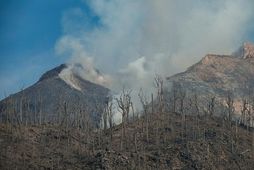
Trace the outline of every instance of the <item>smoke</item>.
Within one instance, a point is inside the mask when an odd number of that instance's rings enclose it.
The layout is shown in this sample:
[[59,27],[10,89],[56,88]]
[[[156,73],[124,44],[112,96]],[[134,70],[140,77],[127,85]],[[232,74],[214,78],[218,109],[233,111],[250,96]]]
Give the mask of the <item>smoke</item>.
[[63,26],[63,34],[56,44],[56,50],[59,55],[70,55],[70,63],[80,63],[89,71],[83,77],[87,78],[91,81],[98,83],[98,76],[102,75],[97,73],[95,68],[108,75],[100,78],[105,86],[119,92],[122,86],[136,90],[142,88],[150,92],[153,88],[153,77],[158,74],[164,77],[183,71],[189,66],[201,59],[205,54],[210,53],[228,54],[235,50],[247,37],[249,32],[253,27],[253,11],[254,2],[251,0],[242,1],[238,0],[233,1],[229,0],[216,0],[212,1],[192,0],[100,0],[83,1],[89,8],[88,12],[80,7],[74,8],[65,12],[62,22]]
[[[62,55],[67,53],[70,57],[69,66],[65,71],[64,69],[66,75],[65,76],[71,75],[71,73],[70,72],[78,74],[80,76],[85,79],[98,84],[106,86],[110,86],[111,80],[110,76],[103,74],[100,73],[94,66],[94,62],[92,57],[91,57],[87,54],[83,44],[79,40],[68,36],[64,36],[58,43],[56,47],[56,51],[58,55]],[[83,67],[77,67],[81,65]]]

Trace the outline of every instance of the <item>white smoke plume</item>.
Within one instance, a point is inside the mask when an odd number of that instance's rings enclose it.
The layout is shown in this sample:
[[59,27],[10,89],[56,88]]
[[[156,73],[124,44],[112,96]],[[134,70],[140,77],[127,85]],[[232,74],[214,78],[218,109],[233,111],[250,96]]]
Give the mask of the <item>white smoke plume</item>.
[[[68,10],[64,15],[62,23],[64,35],[60,38],[56,45],[56,51],[60,54],[70,55],[70,62],[79,62],[90,71],[84,77],[94,82],[102,82],[115,91],[119,91],[123,85],[131,89],[137,90],[141,87],[150,92],[153,87],[153,77],[158,74],[164,77],[182,71],[202,58],[205,54],[210,53],[228,54],[235,50],[247,37],[249,32],[253,27],[254,5],[254,1],[250,0],[243,1],[241,0],[215,0],[211,1],[195,0],[93,0],[84,2],[88,5],[95,20],[91,21],[82,7],[79,7]],[[95,68],[97,68],[102,72],[111,76],[108,76],[99,78]],[[78,22],[73,21],[78,18]]]
[[[72,73],[69,72],[73,72],[79,75],[83,78],[92,82],[105,86],[110,86],[111,81],[110,76],[103,74],[102,74],[94,67],[93,58],[88,55],[83,45],[80,41],[80,40],[72,38],[73,37],[64,36],[58,43],[56,47],[56,51],[58,55],[68,53],[70,56],[69,66],[66,70],[65,68],[64,72],[66,76]],[[76,67],[76,63],[82,65],[82,68]]]

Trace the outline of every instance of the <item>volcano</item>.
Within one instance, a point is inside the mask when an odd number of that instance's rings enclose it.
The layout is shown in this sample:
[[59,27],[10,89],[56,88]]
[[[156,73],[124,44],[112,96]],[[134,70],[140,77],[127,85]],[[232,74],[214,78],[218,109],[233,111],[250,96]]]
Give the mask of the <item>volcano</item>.
[[[86,71],[80,64],[72,65],[63,64],[55,68],[44,73],[36,83],[29,87],[0,101],[0,107],[1,121],[7,121],[27,123],[54,123],[68,120],[70,124],[78,125],[80,126],[89,120],[94,126],[98,126],[100,121],[104,103],[109,93],[109,89],[82,78],[79,74],[82,70],[85,75]],[[79,69],[79,72],[75,71]]]
[[216,102],[218,107],[216,107],[217,113],[219,115],[223,114],[222,107],[226,106],[226,101],[229,94],[231,95],[234,100],[234,111],[236,116],[241,114],[243,101],[244,99],[248,99],[249,104],[254,101],[249,100],[253,98],[254,94],[252,89],[254,89],[254,44],[248,42],[243,44],[237,51],[230,55],[226,55],[208,54],[197,63],[193,65],[183,72],[172,76],[167,78],[167,82],[172,88],[172,83],[179,84],[185,89],[188,94],[192,93],[196,93],[199,98],[199,103],[203,106],[204,110],[208,104],[211,97],[212,96],[216,98]]

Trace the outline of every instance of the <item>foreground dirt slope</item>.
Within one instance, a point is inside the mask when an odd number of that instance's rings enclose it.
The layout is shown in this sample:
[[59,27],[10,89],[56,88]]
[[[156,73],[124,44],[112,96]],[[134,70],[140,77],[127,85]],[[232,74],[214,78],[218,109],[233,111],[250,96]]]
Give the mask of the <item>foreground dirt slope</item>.
[[125,129],[120,125],[105,131],[100,130],[94,131],[90,129],[74,129],[70,127],[55,125],[29,126],[21,126],[6,124],[0,124],[0,169],[232,169],[254,169],[253,134],[252,129],[245,129],[244,127],[236,126],[231,122],[217,118],[213,118],[205,116],[183,116],[176,114],[167,113],[158,115],[150,115],[131,122],[127,123]]

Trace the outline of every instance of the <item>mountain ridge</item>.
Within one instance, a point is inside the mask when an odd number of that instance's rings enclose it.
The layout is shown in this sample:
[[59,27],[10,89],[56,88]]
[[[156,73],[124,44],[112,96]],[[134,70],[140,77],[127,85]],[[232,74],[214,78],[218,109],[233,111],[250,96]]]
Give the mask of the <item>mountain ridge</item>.
[[13,94],[6,98],[0,101],[0,106],[1,120],[6,120],[7,112],[11,112],[10,109],[14,109],[16,114],[11,117],[12,121],[21,121],[23,115],[25,120],[29,123],[35,122],[34,118],[35,119],[42,115],[45,122],[58,122],[65,118],[63,114],[59,112],[68,112],[68,116],[72,117],[72,121],[74,118],[77,110],[80,110],[81,114],[87,114],[97,127],[101,118],[102,111],[102,107],[110,90],[102,86],[81,78],[80,76],[74,73],[71,73],[73,77],[79,86],[79,90],[73,87],[66,82],[60,75],[62,71],[68,68],[68,64],[62,64],[44,73],[39,79],[36,83],[21,91],[17,93]]
[[[246,97],[250,95],[250,90],[254,88],[254,57],[251,55],[254,51],[254,45],[249,43],[247,45],[244,43],[246,45],[239,48],[244,50],[244,53],[234,53],[230,55],[226,55],[208,54],[195,64],[191,66],[185,71],[166,78],[168,83],[178,82],[184,86],[186,90],[190,92],[194,90],[197,93],[205,100],[208,96],[216,96],[219,102],[223,105],[225,105],[226,96],[230,93],[234,94],[235,102],[235,110],[239,116],[241,113],[241,100]],[[244,48],[247,46],[249,48]]]

